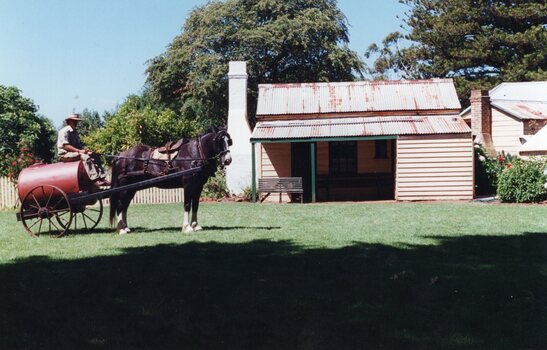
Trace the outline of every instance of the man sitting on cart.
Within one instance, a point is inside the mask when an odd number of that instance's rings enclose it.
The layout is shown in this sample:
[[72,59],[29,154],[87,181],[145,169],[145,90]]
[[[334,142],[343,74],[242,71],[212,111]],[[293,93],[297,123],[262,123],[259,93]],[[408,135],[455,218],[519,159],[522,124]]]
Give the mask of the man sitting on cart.
[[106,179],[106,175],[100,165],[100,160],[97,155],[90,151],[85,149],[80,139],[77,129],[79,121],[81,121],[80,115],[73,113],[68,116],[65,121],[67,125],[60,130],[58,134],[57,145],[59,159],[64,162],[82,160],[86,171],[90,179],[96,187],[105,186],[109,186],[110,182]]

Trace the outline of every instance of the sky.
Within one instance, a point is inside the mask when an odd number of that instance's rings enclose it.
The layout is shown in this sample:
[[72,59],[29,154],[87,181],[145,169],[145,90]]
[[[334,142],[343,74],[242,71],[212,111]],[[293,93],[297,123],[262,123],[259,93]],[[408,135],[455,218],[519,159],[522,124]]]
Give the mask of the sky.
[[[65,117],[72,112],[80,112],[85,108],[99,112],[114,111],[128,95],[141,92],[146,78],[145,72],[147,61],[163,53],[173,38],[179,34],[186,18],[192,9],[208,1],[201,0],[0,0],[0,85],[17,87],[39,107],[39,113],[52,120],[56,127],[60,127]],[[400,29],[402,15],[406,8],[396,0],[338,0],[338,6],[349,20],[350,46],[362,58],[367,47],[374,42],[379,43],[389,33]]]

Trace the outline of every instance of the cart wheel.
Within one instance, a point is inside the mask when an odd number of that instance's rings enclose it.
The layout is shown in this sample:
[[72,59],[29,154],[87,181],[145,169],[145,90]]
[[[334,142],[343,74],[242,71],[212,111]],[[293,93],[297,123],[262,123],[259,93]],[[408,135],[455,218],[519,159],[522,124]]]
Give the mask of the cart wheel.
[[31,236],[38,236],[43,233],[48,233],[53,236],[60,237],[64,235],[70,226],[72,218],[71,211],[71,207],[67,196],[62,190],[55,186],[49,185],[41,185],[34,188],[28,192],[21,203],[20,215],[23,225]]
[[72,212],[72,229],[75,230],[80,229],[91,230],[95,228],[101,220],[103,212],[103,204],[101,199],[98,199],[98,203],[92,207],[88,207],[74,208]]

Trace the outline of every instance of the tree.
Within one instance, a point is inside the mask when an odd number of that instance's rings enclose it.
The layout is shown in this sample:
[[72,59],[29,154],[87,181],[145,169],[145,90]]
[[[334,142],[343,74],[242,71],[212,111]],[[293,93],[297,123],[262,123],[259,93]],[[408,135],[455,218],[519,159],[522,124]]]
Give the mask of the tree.
[[503,81],[526,81],[547,79],[547,28],[544,21],[547,16],[547,5],[544,0],[523,0],[517,1],[495,0],[399,0],[410,7],[403,22],[409,27],[406,36],[398,32],[392,33],[386,37],[381,48],[375,44],[371,45],[365,54],[367,58],[376,57],[373,66],[366,66],[366,72],[376,79],[382,79],[394,75],[407,79],[422,78],[445,77],[454,78],[459,94],[465,105],[471,89],[480,88],[489,89]]
[[82,111],[81,116],[82,121],[79,124],[78,129],[78,133],[83,137],[87,136],[87,135],[91,134],[104,126],[104,122],[98,112],[86,108]]
[[220,124],[226,121],[227,111],[227,84],[228,62],[232,60],[246,60],[248,64],[250,98],[249,103],[249,114],[252,120],[256,109],[257,87],[259,83],[334,81],[354,80],[354,74],[361,74],[363,65],[357,54],[349,49],[347,19],[338,8],[335,0],[229,0],[225,2],[214,1],[193,10],[184,24],[182,33],[173,40],[165,53],[151,60],[147,69],[147,83],[153,98],[168,107],[178,112],[186,119],[199,121],[203,125]]
[[20,163],[24,160],[28,160],[34,162],[37,158],[49,163],[54,156],[55,134],[55,129],[51,121],[44,117],[37,114],[38,108],[31,99],[22,96],[21,91],[15,87],[7,87],[0,84],[0,175],[5,176],[11,172],[13,176],[18,175],[13,172],[13,169],[19,169],[20,165],[12,165],[15,161]]
[[130,95],[115,113],[105,117],[104,127],[98,128],[87,136],[81,136],[87,148],[101,153],[114,155],[121,151],[140,144],[161,145],[168,141],[193,136],[201,131],[197,123],[181,119],[170,109],[159,110],[153,107],[150,101],[145,97],[137,95]]

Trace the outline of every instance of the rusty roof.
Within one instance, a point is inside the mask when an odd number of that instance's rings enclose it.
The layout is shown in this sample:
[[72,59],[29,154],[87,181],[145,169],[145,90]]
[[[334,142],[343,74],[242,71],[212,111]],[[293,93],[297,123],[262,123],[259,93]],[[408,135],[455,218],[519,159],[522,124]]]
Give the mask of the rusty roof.
[[258,121],[252,135],[251,140],[270,140],[324,138],[357,137],[441,134],[452,134],[471,133],[471,130],[462,118],[456,114],[449,115],[427,116],[390,116],[378,117],[326,118],[291,120]]
[[421,111],[436,110],[458,110],[461,108],[452,79],[431,79],[426,80],[372,81],[332,83],[269,84],[259,84],[259,93],[257,109],[257,117],[271,115],[318,114],[350,113],[363,112]]
[[[525,120],[532,119],[547,119],[547,81],[535,81],[533,82],[516,82],[502,83],[489,91],[491,106],[500,110],[516,118]],[[470,115],[471,107],[469,106],[459,114],[466,119],[471,119]]]
[[518,101],[499,101],[495,100],[491,102],[492,106],[497,108],[511,115],[520,119],[547,119],[547,103],[536,102]]

